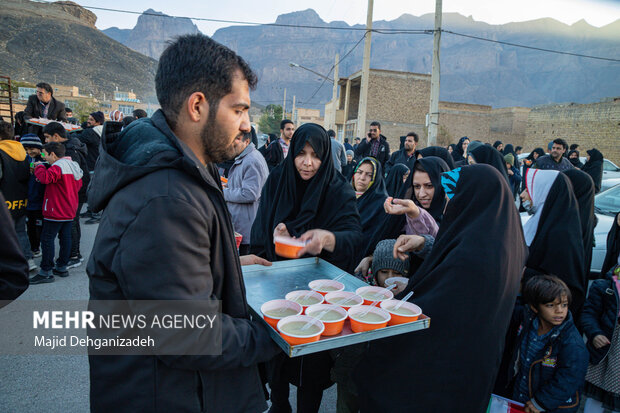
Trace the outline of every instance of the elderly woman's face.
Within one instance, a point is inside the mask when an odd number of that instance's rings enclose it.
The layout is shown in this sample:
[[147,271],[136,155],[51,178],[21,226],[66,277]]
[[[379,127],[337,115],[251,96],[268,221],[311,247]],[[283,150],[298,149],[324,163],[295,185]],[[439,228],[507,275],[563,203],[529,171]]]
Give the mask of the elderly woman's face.
[[303,180],[308,180],[314,177],[321,165],[321,160],[312,147],[307,141],[304,148],[299,152],[295,158],[294,163],[297,170]]

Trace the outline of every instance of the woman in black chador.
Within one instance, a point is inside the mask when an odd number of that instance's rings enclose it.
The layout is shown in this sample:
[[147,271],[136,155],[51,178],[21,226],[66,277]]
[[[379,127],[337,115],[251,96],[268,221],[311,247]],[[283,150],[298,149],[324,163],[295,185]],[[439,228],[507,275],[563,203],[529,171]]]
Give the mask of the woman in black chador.
[[[315,124],[304,124],[297,129],[292,138],[288,155],[283,162],[273,169],[264,185],[256,218],[251,231],[251,252],[271,261],[284,259],[275,254],[274,235],[290,235],[309,242],[298,255],[316,255],[352,274],[355,264],[355,256],[363,241],[359,214],[357,210],[355,193],[351,185],[335,170],[331,152],[331,142],[324,128]],[[297,412],[317,412],[320,406],[323,390],[332,385],[330,374],[332,361],[327,351],[308,356],[289,358],[282,353],[267,364],[267,373],[271,391],[271,412],[290,412],[289,395],[289,382],[297,387]]]
[[370,342],[368,353],[362,358],[353,375],[357,388],[362,412],[445,412],[480,413],[486,410],[501,357],[506,332],[516,297],[527,253],[519,216],[513,201],[511,190],[502,175],[490,165],[473,165],[460,168],[442,174],[442,185],[449,200],[433,247],[419,269],[410,279],[408,287],[395,298],[401,298],[410,291],[415,291],[411,301],[420,306],[432,320],[430,329]]

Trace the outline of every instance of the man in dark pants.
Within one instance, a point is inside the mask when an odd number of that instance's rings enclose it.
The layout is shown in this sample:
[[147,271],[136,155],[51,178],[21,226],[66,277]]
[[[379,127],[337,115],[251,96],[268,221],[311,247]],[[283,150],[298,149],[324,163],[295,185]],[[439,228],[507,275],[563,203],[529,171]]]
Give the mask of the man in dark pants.
[[157,97],[162,107],[149,118],[140,120],[121,130],[120,122],[105,122],[97,171],[87,194],[94,212],[104,210],[87,268],[91,300],[154,300],[221,301],[222,314],[218,314],[221,326],[222,354],[213,356],[90,355],[90,405],[93,412],[133,412],[137,411],[186,412],[262,412],[267,408],[257,365],[270,359],[280,351],[271,338],[264,324],[250,321],[241,264],[270,264],[254,256],[238,257],[233,229],[222,190],[216,164],[234,156],[245,133],[250,133],[249,109],[250,105],[249,89],[256,84],[257,78],[244,60],[232,51],[203,35],[181,36],[161,54],[155,80]]

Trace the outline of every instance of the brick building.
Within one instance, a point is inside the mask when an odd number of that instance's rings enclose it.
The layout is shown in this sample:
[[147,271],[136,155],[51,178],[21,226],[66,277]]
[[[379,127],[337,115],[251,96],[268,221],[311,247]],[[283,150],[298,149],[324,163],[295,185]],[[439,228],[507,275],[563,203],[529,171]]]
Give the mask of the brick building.
[[617,164],[620,163],[620,97],[605,99],[599,102],[586,104],[574,104],[576,103],[539,106],[533,107],[527,119],[526,134],[523,147],[530,149],[537,147],[544,147],[555,138],[564,138],[569,144],[578,143],[581,147],[581,151],[585,156],[585,150],[595,147],[602,152],[605,157]]

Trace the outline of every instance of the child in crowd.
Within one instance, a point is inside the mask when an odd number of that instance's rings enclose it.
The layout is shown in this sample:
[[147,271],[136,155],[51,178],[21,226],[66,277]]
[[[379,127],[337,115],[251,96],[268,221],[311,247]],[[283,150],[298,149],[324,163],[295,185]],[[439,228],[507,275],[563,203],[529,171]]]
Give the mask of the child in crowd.
[[[65,277],[69,275],[67,268],[71,250],[71,225],[76,213],[78,202],[78,192],[82,184],[81,180],[83,172],[77,163],[72,161],[70,157],[65,157],[65,147],[59,142],[49,142],[44,147],[45,159],[52,165],[48,168],[39,162],[36,166],[34,172],[37,179],[42,183],[46,185],[43,206],[43,215],[44,219],[41,237],[42,259],[40,272],[30,280],[30,284],[49,283],[55,280],[54,275]],[[54,238],[59,234],[60,241],[60,254],[55,267],[53,260],[55,255],[54,246]]]
[[592,283],[581,317],[582,329],[588,339],[587,346],[590,353],[590,364],[587,372],[584,393],[587,396],[584,413],[602,413],[606,409],[620,413],[620,282],[618,278],[620,271],[620,266],[616,266],[612,274],[607,274],[605,279],[596,280]]
[[511,189],[512,189],[513,195],[516,199],[517,194],[519,194],[519,190],[522,179],[522,177],[518,170],[515,166],[515,160],[513,154],[509,153],[503,156],[506,164],[507,172]]
[[525,306],[519,313],[522,318],[512,365],[518,365],[518,372],[514,378],[513,399],[525,404],[527,413],[577,412],[580,402],[580,390],[583,385],[587,367],[588,354],[582,338],[575,326],[568,308],[571,298],[571,293],[566,284],[557,277],[548,275],[538,275],[528,280],[523,289],[522,296]]
[[31,174],[28,184],[28,201],[26,209],[27,219],[27,232],[32,252],[33,257],[41,257],[40,244],[40,240],[43,223],[43,218],[42,211],[45,186],[38,181],[34,175],[34,163],[40,162],[44,162],[44,158],[40,155],[43,147],[41,141],[37,135],[33,134],[25,134],[20,141],[27,153],[27,160],[30,165]]
[[[388,240],[383,240],[378,243],[373,254],[372,268],[373,284],[382,287],[389,287],[386,282],[389,278],[398,277],[408,277],[410,262],[409,257],[405,261],[393,257],[393,251],[396,240],[392,239],[386,239]],[[396,290],[402,290],[401,285]]]

